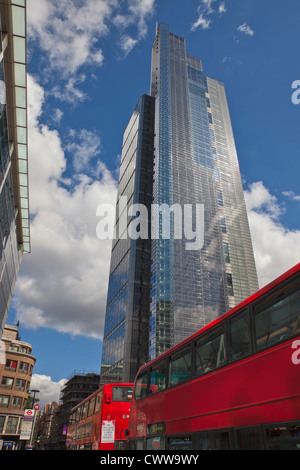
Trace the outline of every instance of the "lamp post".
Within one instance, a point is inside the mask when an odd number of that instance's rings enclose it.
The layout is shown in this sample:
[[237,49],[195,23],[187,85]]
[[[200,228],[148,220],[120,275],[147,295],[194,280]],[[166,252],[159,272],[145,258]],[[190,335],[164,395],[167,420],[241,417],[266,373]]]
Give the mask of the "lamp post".
[[[31,431],[30,440],[29,444],[31,447],[32,443],[33,437],[35,425],[36,419],[36,409],[34,413],[34,418],[33,425]],[[35,398],[36,393],[37,393],[41,392],[37,389],[33,389],[29,391],[33,393],[32,407],[30,408],[32,409],[34,408]]]
[[38,393],[41,391],[37,389],[33,389],[29,391],[33,393],[33,397],[32,406],[31,408],[33,409],[35,401],[35,397],[36,393]]

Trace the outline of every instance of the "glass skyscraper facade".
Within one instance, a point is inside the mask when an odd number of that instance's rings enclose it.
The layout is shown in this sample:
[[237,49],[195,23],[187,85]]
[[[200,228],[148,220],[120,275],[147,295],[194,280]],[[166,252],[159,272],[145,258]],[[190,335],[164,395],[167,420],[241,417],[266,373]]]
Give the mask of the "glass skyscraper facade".
[[[154,102],[154,149],[153,153],[152,224],[159,235],[150,240],[151,262],[149,266],[150,288],[149,304],[144,306],[145,321],[143,335],[147,337],[148,359],[152,359],[213,320],[257,290],[258,284],[251,239],[238,161],[225,92],[223,84],[204,75],[201,60],[187,54],[184,39],[170,33],[168,25],[160,24],[157,29],[152,52],[151,84],[150,94]],[[165,205],[171,208],[180,207],[182,211],[180,222],[183,235],[189,220],[192,233],[196,233],[196,204],[203,208],[202,219],[203,242],[198,249],[188,249],[186,236],[176,237],[175,226],[178,222],[174,211],[170,211],[170,237],[164,237],[163,215],[159,208]],[[127,339],[124,334],[120,342],[120,370],[123,380],[132,380],[141,362],[137,359],[136,366],[131,368],[134,373],[130,375],[126,364],[132,361],[126,350]],[[125,324],[131,314],[124,311]],[[106,326],[111,315],[107,309]],[[133,299],[135,295],[131,288]]]
[[27,155],[27,98],[26,75],[26,0],[3,0],[0,4],[0,138],[0,261],[1,265],[0,276],[0,340],[4,328],[21,260],[23,254],[30,252]]
[[141,203],[147,210],[148,216],[146,223],[149,233],[153,185],[154,100],[151,96],[143,95],[139,100],[124,132],[116,209],[116,220],[115,224],[116,238],[113,240],[106,313],[102,356],[101,377],[102,381],[121,379],[122,375],[128,377],[134,377],[139,364],[148,360],[149,340],[150,268],[151,258],[151,241],[149,237],[134,239],[128,235],[129,225],[133,218],[124,216],[130,206]]

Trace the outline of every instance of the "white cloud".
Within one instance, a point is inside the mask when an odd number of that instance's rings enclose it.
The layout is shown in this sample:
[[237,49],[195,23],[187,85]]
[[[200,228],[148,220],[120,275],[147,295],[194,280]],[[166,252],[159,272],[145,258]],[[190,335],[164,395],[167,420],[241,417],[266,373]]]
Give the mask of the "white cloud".
[[283,213],[282,208],[277,199],[264,185],[261,181],[251,184],[249,190],[245,191],[245,196],[254,250],[259,281],[261,287],[274,279],[299,262],[300,256],[300,230],[291,230],[283,226],[280,220],[280,215]]
[[283,195],[294,201],[300,201],[300,195],[296,195],[293,191],[287,191],[283,192]]
[[224,0],[220,2],[216,10],[214,10],[213,5],[217,0],[200,0],[200,3],[197,9],[198,14],[198,18],[191,26],[191,31],[195,31],[199,26],[203,31],[209,28],[213,22],[212,16],[217,12],[221,15],[227,11]]
[[134,39],[127,35],[123,35],[121,38],[121,47],[125,54],[125,57],[131,52],[138,42],[138,39]]
[[244,23],[237,28],[238,31],[250,36],[252,36],[256,33],[255,32],[250,26],[245,23]]
[[71,129],[69,135],[70,140],[66,146],[66,151],[73,153],[73,162],[74,168],[77,173],[84,171],[88,171],[88,168],[91,160],[95,158],[100,152],[100,138],[95,132],[84,129],[77,130]]
[[59,0],[28,0],[28,30],[29,38],[37,40],[42,50],[47,53],[50,63],[51,68],[58,69],[67,77],[72,76],[84,64],[97,65],[101,65],[103,61],[103,55],[98,43],[99,38],[107,34],[109,30],[107,24],[107,20],[111,17],[115,3],[113,0],[88,0],[79,4],[74,0],[65,0],[62,2]]
[[45,404],[54,401],[59,403],[59,400],[61,389],[64,385],[66,383],[66,379],[62,379],[57,382],[53,381],[50,376],[37,374],[33,374],[31,380],[30,388],[39,390],[39,393],[36,394],[35,398],[39,400],[38,402],[40,406],[40,412],[43,411]]
[[[103,41],[111,32],[111,25],[116,26],[119,46],[126,57],[139,42],[144,39],[148,31],[147,22],[152,16],[155,10],[155,0],[130,0],[126,2],[118,0],[87,0],[83,2],[76,0],[28,0],[28,21],[29,57],[35,45],[39,47],[45,59],[44,78],[51,83],[55,79],[55,84],[52,88],[53,95],[58,99],[69,102],[83,101],[88,97],[79,87],[85,80],[87,75],[82,73],[82,66],[87,70],[89,66],[98,67],[104,64]],[[58,71],[59,75],[53,75],[53,71]],[[127,28],[131,28],[130,32],[126,32]]]
[[85,74],[80,74],[75,77],[70,77],[64,85],[63,88],[60,84],[56,84],[52,89],[50,93],[57,99],[68,103],[77,104],[82,102],[86,100],[87,96],[84,92],[80,90],[78,86],[84,82],[86,77]]
[[113,19],[114,24],[124,30],[130,26],[135,25],[137,29],[136,33],[133,38],[131,33],[122,33],[120,43],[121,48],[126,57],[140,41],[146,37],[148,31],[147,22],[153,15],[155,10],[155,0],[128,0],[128,8],[124,14],[118,13]]
[[[14,303],[18,318],[26,328],[48,327],[74,335],[81,334],[96,338],[101,337],[103,329],[111,247],[111,240],[98,240],[96,233],[97,218],[96,209],[100,203],[111,203],[115,200],[117,182],[101,161],[96,167],[97,181],[83,173],[77,173],[65,180],[66,159],[59,133],[40,123],[44,94],[43,90],[32,77],[28,75],[29,120],[30,208],[33,219],[31,223],[32,254],[24,257],[15,290]],[[78,154],[75,159],[77,169],[82,170],[84,165],[92,156],[88,149],[85,155],[83,145],[93,141],[93,151],[97,151],[99,142],[93,133],[83,130],[78,133],[81,138],[68,148]],[[67,189],[62,183],[69,185]]]
[[221,2],[219,6],[218,11],[220,14],[224,13],[228,10],[227,9],[225,5],[225,2]]
[[192,24],[191,29],[193,31],[197,29],[199,27],[204,30],[209,28],[211,24],[211,20],[204,17],[203,14],[200,14],[200,15],[197,20],[197,21]]

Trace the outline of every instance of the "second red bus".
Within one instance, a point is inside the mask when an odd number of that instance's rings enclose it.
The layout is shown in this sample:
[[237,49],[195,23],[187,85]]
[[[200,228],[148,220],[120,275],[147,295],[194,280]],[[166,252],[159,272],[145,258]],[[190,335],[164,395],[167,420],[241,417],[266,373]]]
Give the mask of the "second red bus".
[[71,411],[70,418],[70,423],[68,427],[66,443],[68,450],[117,450],[122,449],[126,441],[126,437],[125,433],[128,427],[133,385],[129,383],[115,383],[113,384],[105,384],[87,398],[74,407]]

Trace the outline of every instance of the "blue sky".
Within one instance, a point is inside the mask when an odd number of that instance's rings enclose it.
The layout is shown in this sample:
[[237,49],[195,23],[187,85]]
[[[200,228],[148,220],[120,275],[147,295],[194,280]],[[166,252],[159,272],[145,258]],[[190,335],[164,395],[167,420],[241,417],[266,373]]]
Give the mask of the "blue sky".
[[123,132],[140,94],[149,92],[151,52],[156,22],[168,23],[172,32],[185,38],[188,53],[202,59],[205,74],[224,82],[226,89],[243,181],[260,285],[265,284],[299,261],[300,245],[299,130],[300,106],[292,103],[292,83],[300,78],[298,50],[300,5],[298,0],[289,0],[285,3],[279,0],[133,0],[28,0],[28,73],[30,210],[32,217],[31,234],[32,254],[24,256],[7,323],[14,324],[19,318],[21,339],[31,343],[37,359],[32,384],[39,387],[41,401],[56,399],[63,380],[77,370],[99,372],[111,243],[96,238],[96,209],[100,203],[115,202],[118,170]]

